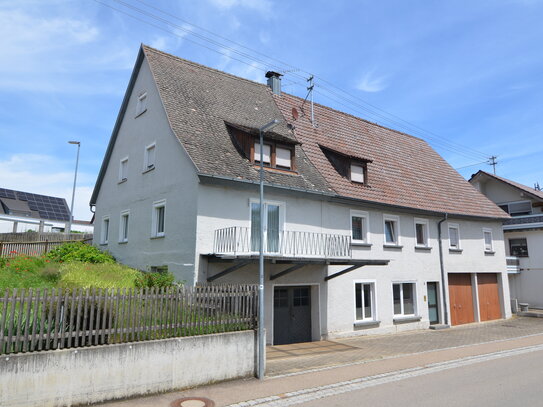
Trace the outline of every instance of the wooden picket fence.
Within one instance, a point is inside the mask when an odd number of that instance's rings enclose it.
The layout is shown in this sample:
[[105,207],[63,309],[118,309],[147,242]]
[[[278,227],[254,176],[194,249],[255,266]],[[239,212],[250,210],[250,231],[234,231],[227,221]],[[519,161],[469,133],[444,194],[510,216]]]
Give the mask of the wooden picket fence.
[[0,354],[83,347],[188,336],[243,330],[255,329],[257,317],[258,291],[256,285],[203,285],[194,287],[127,289],[12,289],[0,293]]
[[37,241],[35,242],[0,242],[0,257],[15,257],[20,255],[33,256],[41,256],[47,254],[51,250],[66,243],[71,241]]
[[7,233],[0,233],[0,242],[32,242],[55,241],[88,241],[93,239],[93,233],[72,233],[50,232],[45,232],[27,231],[29,232]]

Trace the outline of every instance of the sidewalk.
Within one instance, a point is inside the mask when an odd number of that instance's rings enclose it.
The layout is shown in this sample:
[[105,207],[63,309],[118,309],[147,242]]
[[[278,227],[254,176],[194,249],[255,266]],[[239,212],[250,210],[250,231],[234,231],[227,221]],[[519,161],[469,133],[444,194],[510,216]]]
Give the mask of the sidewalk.
[[172,401],[184,397],[205,397],[214,400],[216,407],[220,407],[251,400],[273,396],[281,398],[283,394],[318,386],[323,386],[357,378],[387,373],[446,361],[518,348],[543,344],[543,318],[514,318],[513,319],[453,328],[441,331],[419,331],[400,334],[384,335],[377,337],[362,337],[303,344],[277,346],[268,349],[268,375],[273,376],[261,381],[252,378],[222,383],[181,391],[123,401],[99,404],[104,407],[150,407],[169,406]]

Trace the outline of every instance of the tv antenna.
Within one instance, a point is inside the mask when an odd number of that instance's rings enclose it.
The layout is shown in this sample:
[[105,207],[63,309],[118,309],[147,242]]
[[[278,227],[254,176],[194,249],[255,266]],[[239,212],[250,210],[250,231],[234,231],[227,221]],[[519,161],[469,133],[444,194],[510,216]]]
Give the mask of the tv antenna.
[[491,156],[489,159],[489,160],[488,164],[492,166],[493,168],[493,174],[496,175],[496,165],[498,164],[497,160],[497,156]]

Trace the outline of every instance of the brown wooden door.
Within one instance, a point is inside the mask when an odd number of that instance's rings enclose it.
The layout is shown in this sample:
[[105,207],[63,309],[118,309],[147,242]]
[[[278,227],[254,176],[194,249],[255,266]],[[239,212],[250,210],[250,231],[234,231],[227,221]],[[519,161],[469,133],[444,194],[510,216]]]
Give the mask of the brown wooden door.
[[474,314],[473,297],[471,278],[471,274],[467,273],[453,273],[448,275],[449,283],[449,295],[451,315],[451,325],[458,325],[475,322]]
[[497,276],[495,273],[477,273],[477,279],[479,302],[480,321],[485,321],[499,319],[502,317],[499,295]]

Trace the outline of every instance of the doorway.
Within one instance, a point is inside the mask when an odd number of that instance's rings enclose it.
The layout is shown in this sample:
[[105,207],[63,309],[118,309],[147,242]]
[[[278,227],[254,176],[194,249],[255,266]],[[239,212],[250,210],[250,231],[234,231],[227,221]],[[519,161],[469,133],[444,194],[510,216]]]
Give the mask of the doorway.
[[274,288],[274,309],[273,332],[273,341],[274,345],[304,342],[308,342],[312,340],[311,319],[311,286],[280,286]]
[[438,282],[427,282],[427,294],[429,315],[429,319],[431,326],[439,323],[438,295]]

